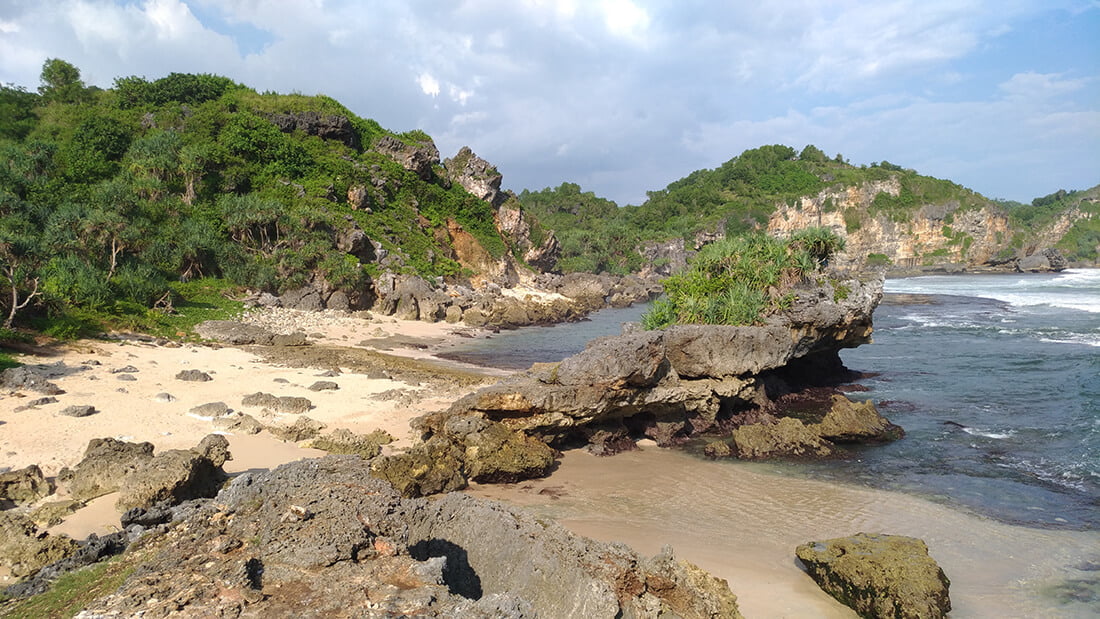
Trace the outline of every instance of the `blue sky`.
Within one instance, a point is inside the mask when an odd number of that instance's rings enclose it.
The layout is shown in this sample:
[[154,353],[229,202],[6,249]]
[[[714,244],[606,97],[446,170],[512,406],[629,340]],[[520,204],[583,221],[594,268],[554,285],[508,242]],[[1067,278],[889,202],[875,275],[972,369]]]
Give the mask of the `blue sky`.
[[445,158],[466,144],[504,172],[507,189],[539,189],[569,181],[623,204],[642,202],[646,191],[658,189],[696,169],[715,167],[745,149],[776,142],[800,148],[809,142],[858,164],[885,160],[966,185],[990,197],[1027,201],[1061,188],[1080,189],[1100,183],[1100,0],[774,0],[766,3],[690,0],[5,0],[0,5],[0,81],[35,88],[44,59],[57,56],[78,65],[86,82],[108,88],[117,76],[141,75],[154,80],[172,71],[222,74],[260,90],[328,95],[392,130],[423,129],[433,136]]

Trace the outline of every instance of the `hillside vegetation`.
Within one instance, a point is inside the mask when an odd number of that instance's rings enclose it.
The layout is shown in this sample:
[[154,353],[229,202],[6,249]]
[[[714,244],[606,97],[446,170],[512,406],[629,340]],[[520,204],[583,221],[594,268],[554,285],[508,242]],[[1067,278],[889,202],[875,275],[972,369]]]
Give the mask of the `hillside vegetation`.
[[[814,211],[816,227],[834,220],[837,233],[848,237],[867,227],[889,228],[889,232],[904,235],[918,217],[932,220],[939,243],[925,242],[924,254],[917,246],[917,265],[939,259],[965,260],[975,239],[954,221],[980,211],[983,219],[1011,217],[1012,230],[988,241],[1003,255],[1026,250],[1041,228],[1050,225],[1070,208],[1074,199],[1098,192],[1057,193],[1057,200],[1036,199],[1037,207],[999,203],[950,181],[933,178],[885,161],[865,166],[852,166],[839,154],[831,158],[812,144],[799,151],[788,146],[772,145],[749,150],[714,169],[698,170],[662,189],[649,192],[643,205],[619,207],[573,184],[520,193],[520,202],[548,228],[555,230],[562,245],[562,270],[627,272],[639,269],[647,259],[632,248],[670,239],[683,239],[691,249],[717,238],[784,226],[774,220],[782,212]],[[1099,219],[1080,218],[1059,244],[1071,260],[1095,261]],[[857,245],[864,253],[849,260],[856,266],[893,261],[881,250]]]
[[57,59],[46,61],[37,93],[13,85],[0,86],[0,272],[4,277],[0,304],[9,325],[17,313],[51,322],[105,318],[138,325],[160,320],[149,308],[184,304],[182,281],[216,277],[226,286],[280,293],[306,285],[361,292],[382,272],[415,273],[427,278],[468,274],[456,260],[447,235],[448,221],[459,225],[497,259],[511,249],[495,228],[493,206],[446,179],[433,143],[424,132],[395,133],[353,113],[330,97],[261,93],[220,76],[173,74],[157,80],[122,76],[110,90],[84,86],[77,68]]

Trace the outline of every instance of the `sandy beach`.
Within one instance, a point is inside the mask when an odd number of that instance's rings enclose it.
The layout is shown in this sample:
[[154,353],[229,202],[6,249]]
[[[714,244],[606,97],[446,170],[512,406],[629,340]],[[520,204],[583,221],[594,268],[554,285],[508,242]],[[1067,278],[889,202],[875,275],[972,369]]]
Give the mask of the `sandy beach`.
[[[1100,542],[1097,533],[1035,530],[996,523],[905,495],[761,474],[748,466],[702,461],[682,453],[650,447],[605,459],[570,451],[552,477],[513,485],[474,487],[473,494],[525,506],[581,534],[602,540],[624,542],[648,556],[670,543],[678,555],[728,580],[747,617],[853,617],[853,613],[822,592],[797,566],[793,547],[810,540],[849,535],[863,530],[923,537],[953,582],[951,593],[958,617],[1049,616],[1049,607],[1035,601],[1036,592]],[[215,429],[213,419],[189,412],[196,406],[216,401],[252,415],[265,424],[291,424],[295,415],[276,415],[242,407],[242,396],[259,391],[310,398],[315,407],[305,415],[329,426],[363,433],[382,428],[398,439],[388,450],[411,444],[410,419],[446,405],[501,373],[432,359],[434,354],[467,337],[485,337],[462,326],[381,319],[370,320],[330,313],[299,315],[284,310],[251,315],[249,320],[275,331],[305,330],[315,344],[281,358],[268,350],[164,342],[83,340],[19,358],[24,364],[61,364],[53,382],[66,392],[53,403],[16,411],[38,393],[4,393],[0,403],[0,469],[38,464],[48,476],[79,461],[90,439],[100,437],[152,442],[158,450],[190,447]],[[227,434],[233,458],[225,467],[230,473],[267,468],[324,453],[279,440],[265,431],[255,435]],[[77,537],[118,530],[113,495],[96,500],[50,531]],[[405,373],[374,367],[376,350],[386,351],[384,360],[415,359],[430,364]],[[100,412],[82,419],[58,415],[64,407],[90,403]],[[184,382],[175,377],[182,370],[201,370],[212,378],[207,382]],[[426,372],[460,372],[467,382],[425,379]],[[313,391],[308,387],[321,380],[338,383],[337,390]]]

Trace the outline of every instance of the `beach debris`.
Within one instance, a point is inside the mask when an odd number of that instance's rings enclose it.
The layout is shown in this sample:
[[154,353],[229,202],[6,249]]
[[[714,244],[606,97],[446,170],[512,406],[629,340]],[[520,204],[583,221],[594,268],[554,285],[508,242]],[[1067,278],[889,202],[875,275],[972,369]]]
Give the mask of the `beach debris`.
[[188,370],[182,370],[174,376],[178,380],[189,382],[207,382],[212,380],[211,376],[205,372],[195,369]]
[[925,542],[917,538],[877,533],[859,533],[853,536],[805,543],[797,547],[796,553],[808,573],[823,590],[864,617],[888,617],[922,619],[943,618],[951,609],[948,578],[929,553]]

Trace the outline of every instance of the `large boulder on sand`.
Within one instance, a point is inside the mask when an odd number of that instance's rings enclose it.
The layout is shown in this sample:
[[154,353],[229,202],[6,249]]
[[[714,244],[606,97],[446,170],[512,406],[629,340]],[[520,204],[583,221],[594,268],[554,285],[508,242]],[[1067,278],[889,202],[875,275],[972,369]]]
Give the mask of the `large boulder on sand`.
[[803,544],[795,550],[810,575],[826,592],[864,617],[886,617],[902,619],[933,619],[945,616],[951,608],[948,592],[950,582],[938,564],[929,556],[926,544],[920,539],[902,536],[860,533],[853,536]]
[[123,479],[153,457],[154,446],[149,442],[132,443],[110,438],[97,438],[90,441],[81,461],[72,469],[65,468],[60,471],[57,477],[59,486],[66,488],[70,496],[76,500],[85,501],[119,490]]
[[733,430],[733,442],[735,451],[738,456],[745,459],[760,459],[778,457],[823,457],[831,454],[832,450],[828,442],[823,440],[817,433],[805,426],[801,420],[789,417],[779,419],[776,423],[759,423],[745,425]]
[[383,456],[372,460],[371,474],[390,483],[405,497],[417,497],[459,490],[467,487],[467,479],[463,472],[463,452],[446,438],[436,437],[398,454]]
[[146,461],[129,473],[123,481],[120,495],[115,506],[121,513],[136,507],[147,508],[162,501],[172,505],[191,499],[215,496],[227,477],[221,466],[231,457],[228,451],[228,441],[222,435],[207,435],[195,449],[166,451]]

